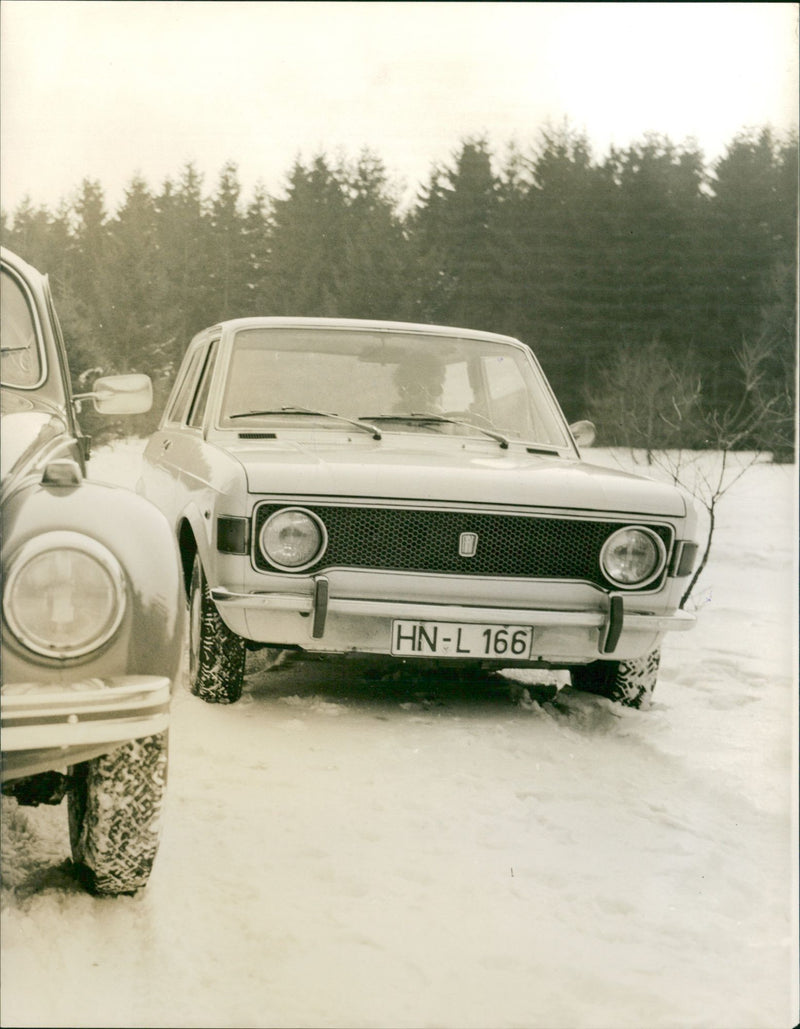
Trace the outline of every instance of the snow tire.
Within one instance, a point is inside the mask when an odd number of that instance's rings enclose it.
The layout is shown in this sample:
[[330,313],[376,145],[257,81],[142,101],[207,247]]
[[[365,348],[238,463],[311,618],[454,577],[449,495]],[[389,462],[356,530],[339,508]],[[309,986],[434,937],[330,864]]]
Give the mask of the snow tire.
[[625,706],[638,709],[649,704],[656,684],[660,660],[660,650],[657,648],[644,657],[619,661],[597,661],[586,665],[576,666],[571,669],[572,684],[576,689],[598,695]]
[[129,742],[111,752],[73,767],[68,798],[69,833],[73,859],[81,880],[91,893],[102,895],[132,894],[147,884],[159,846],[168,766],[168,730],[158,734]]
[[230,704],[240,699],[243,687],[246,653],[246,641],[227,627],[216,609],[199,557],[195,556],[189,599],[190,612],[189,641],[190,687],[193,694],[210,703]]

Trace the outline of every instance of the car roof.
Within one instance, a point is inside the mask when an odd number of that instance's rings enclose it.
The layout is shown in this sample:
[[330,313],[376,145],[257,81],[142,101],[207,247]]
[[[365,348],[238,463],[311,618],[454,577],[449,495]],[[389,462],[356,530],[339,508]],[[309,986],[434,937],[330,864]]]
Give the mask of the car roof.
[[522,345],[518,339],[510,336],[489,332],[450,326],[382,320],[338,318],[321,318],[282,316],[265,316],[233,319],[223,321],[202,331],[198,336],[204,336],[209,333],[231,332],[249,328],[311,328],[382,332],[402,332],[429,335],[450,336],[457,335],[462,338],[486,340]]
[[36,280],[40,280],[44,278],[43,274],[16,254],[4,246],[0,246],[0,259],[26,278]]

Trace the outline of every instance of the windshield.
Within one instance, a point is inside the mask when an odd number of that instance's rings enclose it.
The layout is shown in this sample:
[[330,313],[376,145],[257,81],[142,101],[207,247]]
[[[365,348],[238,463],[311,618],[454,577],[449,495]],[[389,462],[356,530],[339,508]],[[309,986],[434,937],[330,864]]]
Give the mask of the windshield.
[[563,422],[538,372],[521,348],[495,341],[384,330],[338,329],[323,327],[273,327],[240,330],[236,335],[223,396],[220,425],[239,428],[250,420],[258,423],[307,425],[311,421],[324,427],[341,428],[342,419],[378,423],[382,432],[452,432],[462,435],[481,435],[490,429],[506,438],[562,447],[570,445]]
[[4,268],[0,277],[0,378],[4,385],[27,388],[39,385],[42,371],[41,358],[33,312],[19,283]]

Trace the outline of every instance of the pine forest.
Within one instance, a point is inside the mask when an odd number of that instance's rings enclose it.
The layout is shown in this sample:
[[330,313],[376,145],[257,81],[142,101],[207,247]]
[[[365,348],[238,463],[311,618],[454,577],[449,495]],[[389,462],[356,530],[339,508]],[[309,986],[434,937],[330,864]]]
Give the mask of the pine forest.
[[[99,373],[147,372],[157,393],[153,412],[137,419],[136,433],[154,429],[186,345],[196,332],[226,318],[254,315],[332,316],[437,323],[509,334],[532,346],[570,421],[591,417],[603,445],[695,448],[719,446],[770,451],[781,461],[794,454],[798,192],[798,138],[779,138],[767,128],[741,132],[710,167],[698,147],[656,135],[596,158],[584,135],[564,128],[543,130],[528,150],[512,144],[498,156],[483,138],[463,139],[446,165],[433,167],[413,203],[408,203],[379,156],[367,150],[355,158],[325,155],[295,161],[276,197],[260,186],[244,197],[236,163],[223,163],[217,181],[208,188],[192,163],[155,189],[134,175],[117,210],[109,211],[101,182],[89,178],[54,212],[28,200],[2,217],[2,243],[49,275],[65,336],[76,391],[84,392]],[[130,433],[130,421],[110,429]]]

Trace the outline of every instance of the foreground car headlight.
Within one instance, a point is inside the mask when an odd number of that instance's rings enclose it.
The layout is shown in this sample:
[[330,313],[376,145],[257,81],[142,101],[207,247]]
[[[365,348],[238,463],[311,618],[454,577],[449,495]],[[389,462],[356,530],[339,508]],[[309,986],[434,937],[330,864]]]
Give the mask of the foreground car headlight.
[[93,539],[76,532],[58,531],[43,534],[29,541],[18,551],[9,564],[3,598],[3,611],[7,625],[19,642],[34,653],[53,658],[74,658],[84,656],[99,648],[115,634],[125,613],[126,596],[124,575],[118,561],[108,549]]
[[600,564],[604,575],[620,588],[634,588],[646,585],[655,580],[662,571],[666,561],[666,548],[660,537],[649,529],[637,526],[630,526],[614,532],[605,543],[600,553]]
[[283,570],[300,571],[314,563],[321,555],[327,544],[327,535],[323,523],[311,513],[299,508],[285,508],[272,514],[263,525],[259,538],[261,550],[265,558],[273,565]]

